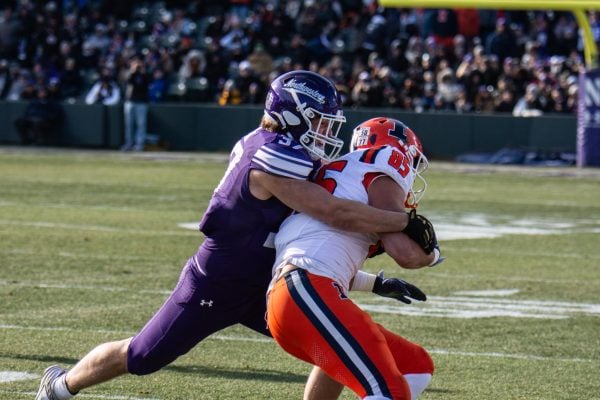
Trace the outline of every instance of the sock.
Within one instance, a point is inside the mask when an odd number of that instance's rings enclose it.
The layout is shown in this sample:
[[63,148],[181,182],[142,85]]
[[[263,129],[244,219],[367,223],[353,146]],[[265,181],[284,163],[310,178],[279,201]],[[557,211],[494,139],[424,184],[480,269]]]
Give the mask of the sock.
[[68,389],[66,383],[66,374],[64,374],[52,384],[52,388],[55,395],[58,400],[67,400],[73,398],[75,394],[71,393]]
[[426,389],[432,379],[432,375],[427,373],[421,374],[405,374],[404,376],[410,388],[411,394],[411,400],[416,400],[421,393]]

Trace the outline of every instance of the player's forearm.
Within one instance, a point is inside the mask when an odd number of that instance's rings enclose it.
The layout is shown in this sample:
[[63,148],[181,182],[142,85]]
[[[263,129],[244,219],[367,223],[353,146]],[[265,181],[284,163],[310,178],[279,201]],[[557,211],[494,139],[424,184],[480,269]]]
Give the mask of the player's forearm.
[[330,220],[325,222],[339,229],[347,231],[377,233],[402,231],[408,223],[408,214],[404,212],[388,211],[369,206],[358,202],[336,198],[332,207],[332,213],[326,217]]
[[305,213],[327,224],[342,230],[366,233],[389,232],[402,231],[408,223],[408,213],[387,211],[369,206],[359,202],[337,198],[333,196],[321,186],[310,182],[272,176],[262,172],[253,172],[252,179],[289,207],[297,211]]
[[411,269],[421,268],[430,265],[434,260],[434,253],[427,255],[419,245],[405,234],[401,232],[394,232],[392,233],[385,233],[380,235],[382,242],[387,254],[394,259],[397,264],[404,268]]
[[338,229],[346,231],[365,233],[394,232],[403,230],[408,222],[408,213],[388,211],[369,206],[360,202],[338,198],[333,196],[323,188],[313,183],[302,181],[289,182],[288,190],[282,191],[278,197],[292,208],[296,210],[307,214],[321,221]]

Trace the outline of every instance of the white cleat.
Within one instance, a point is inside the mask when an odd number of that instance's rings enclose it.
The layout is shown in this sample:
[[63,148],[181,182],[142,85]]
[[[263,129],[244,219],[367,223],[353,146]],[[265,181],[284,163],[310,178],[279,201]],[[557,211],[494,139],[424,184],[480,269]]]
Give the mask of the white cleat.
[[44,373],[41,380],[40,385],[35,400],[59,400],[54,394],[52,387],[55,381],[67,372],[65,370],[56,365],[54,365],[45,369]]

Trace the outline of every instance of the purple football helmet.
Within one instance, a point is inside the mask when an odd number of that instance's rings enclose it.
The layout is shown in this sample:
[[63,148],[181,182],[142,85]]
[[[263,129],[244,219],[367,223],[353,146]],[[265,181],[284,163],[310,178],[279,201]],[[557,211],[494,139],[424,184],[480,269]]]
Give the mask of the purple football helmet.
[[337,137],[341,127],[346,121],[341,110],[341,99],[333,83],[318,74],[308,71],[299,70],[286,73],[275,79],[271,84],[265,103],[265,114],[273,120],[277,122],[284,132],[289,132],[309,153],[313,159],[332,160],[338,155],[343,146],[344,142]]

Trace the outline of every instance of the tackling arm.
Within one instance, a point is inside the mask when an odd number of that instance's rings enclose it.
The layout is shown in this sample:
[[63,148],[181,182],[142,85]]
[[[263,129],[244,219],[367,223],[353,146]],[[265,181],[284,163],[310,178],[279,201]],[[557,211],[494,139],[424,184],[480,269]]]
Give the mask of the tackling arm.
[[311,182],[275,176],[259,170],[252,170],[250,174],[250,189],[253,195],[260,199],[266,199],[274,196],[294,210],[305,213],[323,222],[342,230],[358,232],[392,232],[404,230],[408,222],[408,214],[402,209],[390,211],[373,207],[354,201],[334,197],[330,193],[320,186]]

